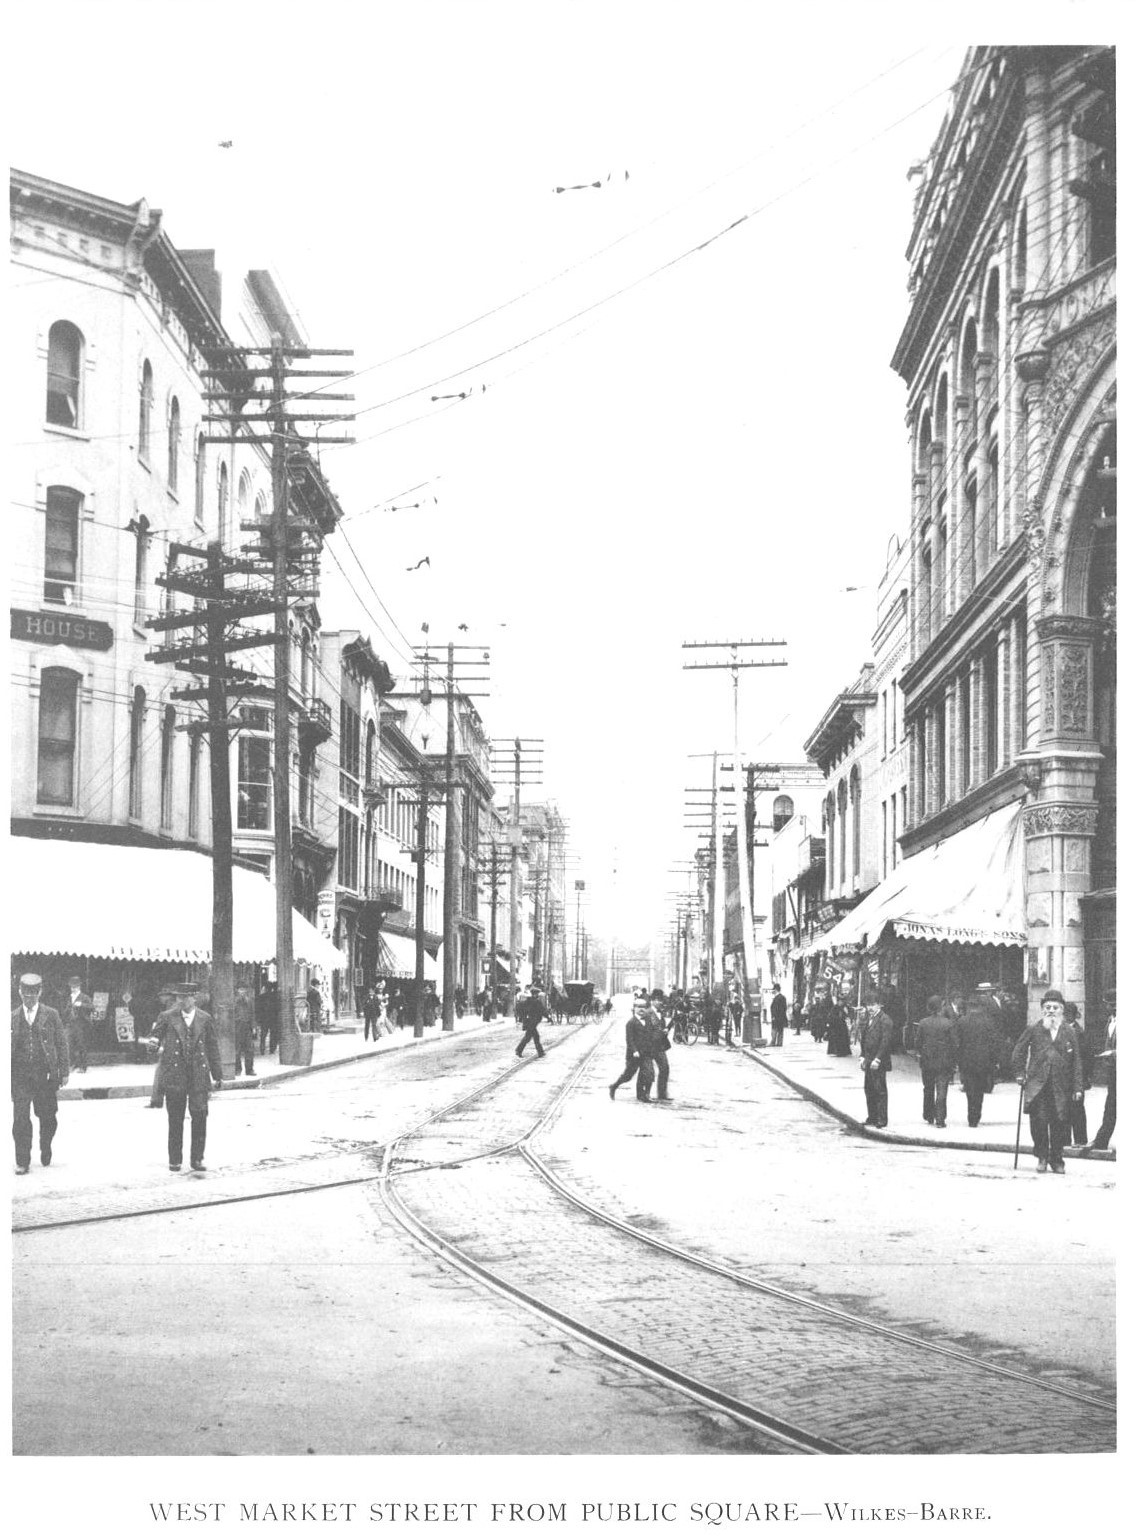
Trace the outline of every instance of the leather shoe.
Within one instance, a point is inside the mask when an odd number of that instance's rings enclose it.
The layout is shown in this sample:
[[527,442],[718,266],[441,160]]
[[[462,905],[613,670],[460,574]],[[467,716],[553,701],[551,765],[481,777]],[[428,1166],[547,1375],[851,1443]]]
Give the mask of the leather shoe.
[[169,1163],[169,1170],[173,1173],[181,1171],[181,1164],[177,1163]]
[[613,1084],[608,1087],[608,1091],[610,1099],[614,1101],[617,1086]]
[[1066,1169],[1064,1163],[1056,1163],[1051,1166],[1051,1172],[1055,1174],[1066,1174]]
[[51,1165],[52,1153],[50,1149],[45,1151],[41,1151],[40,1157],[41,1165],[46,1167]]
[[1043,1159],[1037,1161],[1036,1171],[1039,1174],[1048,1172],[1048,1162]]
[[16,1165],[16,1175],[23,1175],[29,1173],[30,1166],[27,1164]]
[[936,1121],[934,1125],[938,1128],[943,1129],[947,1126],[945,1121]]
[[192,1162],[191,1167],[192,1172],[203,1173],[205,1170],[205,1166],[203,1162],[199,1161],[197,1162]]

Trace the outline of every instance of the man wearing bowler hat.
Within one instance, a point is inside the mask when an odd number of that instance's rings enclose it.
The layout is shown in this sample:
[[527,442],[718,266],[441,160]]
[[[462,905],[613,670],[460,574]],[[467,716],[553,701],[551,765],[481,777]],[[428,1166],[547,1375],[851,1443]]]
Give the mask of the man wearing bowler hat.
[[1019,1083],[1024,1085],[1038,1174],[1051,1169],[1053,1173],[1065,1174],[1063,1152],[1070,1130],[1070,1108],[1084,1094],[1080,1050],[1075,1033],[1065,1021],[1065,1002],[1059,990],[1049,989],[1041,1000],[1042,1020],[1027,1027],[1018,1039],[1013,1051],[1012,1064]]
[[169,1168],[173,1173],[182,1169],[184,1120],[189,1107],[191,1120],[190,1168],[198,1174],[204,1170],[207,1110],[210,1088],[221,1089],[222,1069],[216,1031],[212,1018],[198,1006],[196,996],[198,985],[189,981],[171,985],[177,1000],[175,1007],[162,1014],[156,1024],[160,1045],[156,1087],[167,1107]]
[[52,1141],[57,1127],[58,1089],[67,1083],[70,1067],[66,1032],[58,1012],[41,1002],[42,977],[28,972],[19,979],[21,1003],[11,1014],[11,1089],[13,1104],[13,1130],[17,1174],[27,1174],[31,1163],[32,1129],[31,1115],[33,1110],[38,1121],[41,1165],[50,1166],[52,1157]]
[[88,1067],[87,1048],[87,1033],[92,1017],[92,1001],[90,996],[83,991],[83,980],[78,974],[69,978],[67,999],[64,1004],[61,1016],[67,1033],[71,1066],[81,1073],[85,1073]]

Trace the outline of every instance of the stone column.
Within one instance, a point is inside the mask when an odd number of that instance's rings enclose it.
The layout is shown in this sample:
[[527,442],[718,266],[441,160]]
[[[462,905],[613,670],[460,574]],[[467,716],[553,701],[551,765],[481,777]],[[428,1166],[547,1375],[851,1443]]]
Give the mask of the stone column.
[[912,568],[911,599],[910,656],[915,659],[924,648],[928,637],[920,612],[922,579],[922,528],[926,513],[928,489],[928,479],[925,474],[915,473],[912,482],[911,564]]
[[964,488],[964,459],[968,448],[970,425],[970,396],[959,394],[953,398],[953,446],[951,458],[948,506],[949,510],[951,573],[950,595],[951,611],[958,607],[969,591],[967,576],[968,568],[965,551],[966,532],[964,528],[965,499]]
[[987,425],[990,414],[997,401],[996,380],[996,357],[989,352],[979,352],[975,360],[977,413],[974,470],[977,486],[977,541],[972,565],[975,569],[975,581],[980,582],[994,558],[993,543],[994,516],[989,507],[989,436]]

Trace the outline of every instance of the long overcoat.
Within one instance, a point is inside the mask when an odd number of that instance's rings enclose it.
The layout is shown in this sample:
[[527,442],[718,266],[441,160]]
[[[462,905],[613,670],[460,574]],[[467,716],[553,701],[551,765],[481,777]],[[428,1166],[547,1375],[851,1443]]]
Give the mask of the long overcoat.
[[1059,1025],[1055,1043],[1048,1028],[1042,1021],[1026,1027],[1013,1048],[1012,1063],[1015,1074],[1025,1074],[1025,1099],[1027,1107],[1047,1085],[1050,1089],[1059,1116],[1065,1116],[1075,1095],[1084,1089],[1080,1049],[1074,1031],[1066,1024]]
[[952,1076],[957,1065],[958,1053],[957,1027],[949,1018],[941,1015],[925,1016],[917,1025],[917,1040],[919,1064],[923,1072],[938,1075]]
[[1001,1054],[1000,1017],[995,1008],[975,1003],[954,1023],[958,1040],[959,1065],[963,1074],[992,1074],[998,1067]]
[[160,1092],[186,1093],[191,1112],[198,1113],[206,1109],[212,1081],[222,1081],[222,1069],[216,1030],[212,1018],[201,1009],[197,1009],[189,1025],[185,1021],[180,1009],[176,1007],[160,1016],[157,1028],[160,1044],[156,1089]]

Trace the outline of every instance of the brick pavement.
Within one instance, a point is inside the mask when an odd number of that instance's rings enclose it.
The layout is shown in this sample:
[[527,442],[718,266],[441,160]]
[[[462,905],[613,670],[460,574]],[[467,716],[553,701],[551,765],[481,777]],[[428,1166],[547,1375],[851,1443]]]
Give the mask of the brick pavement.
[[779,1298],[746,1298],[740,1283],[695,1269],[575,1210],[543,1183],[517,1155],[504,1155],[446,1170],[413,1172],[400,1178],[401,1195],[423,1222],[515,1287],[617,1341],[857,1453],[1096,1452],[1115,1446],[1112,1416],[850,1326]]

